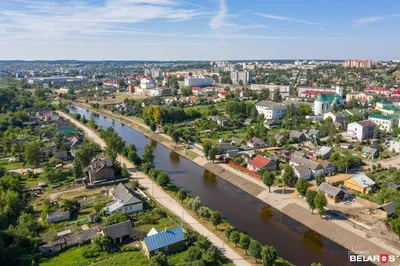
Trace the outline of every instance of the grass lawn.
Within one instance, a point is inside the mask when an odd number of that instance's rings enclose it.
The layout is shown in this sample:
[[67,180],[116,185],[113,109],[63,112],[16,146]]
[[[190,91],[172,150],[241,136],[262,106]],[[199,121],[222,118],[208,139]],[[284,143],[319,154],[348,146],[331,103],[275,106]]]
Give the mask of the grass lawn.
[[48,266],[52,266],[56,265],[59,266],[82,265],[88,265],[92,263],[96,260],[100,258],[104,258],[109,256],[110,255],[105,252],[100,254],[98,257],[94,258],[84,258],[82,255],[82,251],[86,248],[84,247],[78,247],[70,249],[51,257],[45,258],[40,261],[39,265]]
[[169,218],[167,217],[159,219],[157,224],[147,224],[136,226],[135,225],[135,229],[148,233],[153,227],[158,231],[164,231],[166,227],[167,228],[171,228],[176,227],[176,224]]
[[22,168],[23,166],[23,162],[14,162],[16,163],[11,163],[2,165],[2,167],[3,167],[7,170],[11,169],[15,169]]

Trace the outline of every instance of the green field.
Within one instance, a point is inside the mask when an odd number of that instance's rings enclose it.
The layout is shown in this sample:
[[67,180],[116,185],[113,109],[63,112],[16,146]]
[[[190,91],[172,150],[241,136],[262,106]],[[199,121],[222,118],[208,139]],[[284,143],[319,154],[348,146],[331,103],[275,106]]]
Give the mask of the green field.
[[13,162],[15,163],[11,163],[2,165],[0,166],[5,167],[3,168],[9,170],[11,169],[15,169],[22,168],[23,166],[23,162]]

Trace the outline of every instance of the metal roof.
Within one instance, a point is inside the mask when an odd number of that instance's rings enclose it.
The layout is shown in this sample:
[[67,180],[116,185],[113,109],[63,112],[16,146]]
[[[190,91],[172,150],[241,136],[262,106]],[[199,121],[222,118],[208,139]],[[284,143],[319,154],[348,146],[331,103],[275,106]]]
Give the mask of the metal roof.
[[375,183],[375,182],[367,176],[364,174],[355,174],[357,175],[353,175],[351,178],[357,182],[360,185],[365,188],[370,187],[376,184]]
[[382,209],[389,215],[393,214],[395,211],[395,206],[393,202],[389,202],[389,203],[384,204],[377,207],[377,209]]
[[182,227],[179,226],[171,229],[166,229],[166,231],[159,232],[156,234],[149,236],[145,237],[144,240],[145,243],[149,252],[159,249],[163,247],[169,246],[169,245],[183,241],[185,240],[184,233]]
[[322,182],[318,188],[318,190],[332,196],[337,196],[342,190],[340,188],[332,186],[333,185],[327,184],[329,183]]

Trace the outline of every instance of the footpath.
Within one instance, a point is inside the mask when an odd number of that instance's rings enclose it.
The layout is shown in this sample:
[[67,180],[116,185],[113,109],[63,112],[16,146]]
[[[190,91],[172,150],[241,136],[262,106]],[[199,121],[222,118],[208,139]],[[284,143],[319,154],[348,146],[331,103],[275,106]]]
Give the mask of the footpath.
[[[183,221],[191,226],[195,230],[209,239],[217,248],[223,252],[226,257],[232,261],[235,265],[242,266],[250,266],[251,264],[244,259],[230,247],[224,244],[224,241],[222,240],[200,223],[185,210],[183,209],[181,205],[177,202],[147,176],[141,172],[137,172],[134,176],[131,172],[131,177],[137,178],[139,182],[158,203],[162,205],[176,215],[182,218]],[[97,143],[104,149],[106,146],[105,142],[90,129],[74,119],[73,119],[64,113],[58,111],[57,113],[61,116],[71,121],[76,126],[84,131],[88,138]],[[135,168],[135,166],[129,161],[121,156],[121,164],[125,164],[127,168]]]
[[[364,250],[369,252],[369,254],[378,254],[385,253],[400,256],[400,250],[396,247],[392,245],[388,245],[384,240],[374,236],[367,240],[365,236],[369,231],[359,227],[354,228],[352,223],[346,220],[328,219],[321,219],[317,214],[311,215],[308,205],[305,200],[289,194],[290,189],[286,189],[285,195],[282,194],[282,189],[278,187],[271,187],[271,193],[268,192],[268,187],[263,184],[262,180],[257,179],[225,163],[213,163],[205,158],[201,150],[193,146],[190,150],[191,154],[196,154],[189,157],[185,151],[181,149],[176,149],[177,145],[172,143],[171,138],[162,133],[148,135],[150,130],[142,131],[148,127],[139,122],[135,119],[129,119],[129,117],[123,117],[123,120],[129,121],[134,129],[139,131],[189,159],[213,173],[217,175],[278,210],[344,247],[349,250],[360,251]],[[107,111],[101,112],[94,110],[87,104],[78,103],[77,105],[106,116],[110,116],[115,119],[119,120],[119,116],[113,115],[109,115]]]

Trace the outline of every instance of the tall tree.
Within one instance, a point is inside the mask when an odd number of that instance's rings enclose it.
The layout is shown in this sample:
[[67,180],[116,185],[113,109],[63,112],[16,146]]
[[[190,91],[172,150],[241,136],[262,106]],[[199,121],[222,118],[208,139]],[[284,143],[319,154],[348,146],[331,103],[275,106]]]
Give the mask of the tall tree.
[[262,260],[262,264],[265,266],[273,266],[277,258],[277,253],[275,249],[271,246],[264,246],[261,253]]
[[313,190],[307,190],[306,195],[306,200],[311,210],[312,215],[313,214],[313,210],[316,208],[314,200],[316,195],[317,195],[318,192]]
[[270,188],[274,183],[275,179],[275,175],[271,172],[267,172],[267,171],[262,175],[262,179],[265,185],[269,188],[269,193],[270,191],[271,193]]
[[314,199],[314,201],[315,205],[318,210],[318,213],[321,217],[322,219],[322,216],[325,212],[324,206],[325,208],[327,205],[327,200],[324,194],[320,192],[318,192]]
[[285,185],[290,186],[294,185],[296,181],[296,177],[293,170],[292,165],[291,167],[288,163],[285,168],[284,171],[283,178]]
[[213,211],[211,214],[211,222],[215,227],[217,230],[218,225],[222,223],[223,221],[221,214],[219,212]]
[[34,141],[36,142],[30,142],[25,145],[25,160],[28,165],[32,165],[33,167],[37,167],[39,166],[42,159],[41,153],[40,150],[40,142]]
[[237,246],[237,245],[240,241],[240,234],[239,232],[235,230],[236,231],[233,231],[230,235],[230,241],[231,241],[236,244],[234,245]]
[[308,181],[302,178],[301,179],[300,177],[296,183],[295,187],[297,191],[298,191],[300,195],[304,196],[306,193],[308,189],[309,184]]
[[240,239],[239,246],[243,249],[245,250],[247,256],[247,250],[249,249],[250,241],[251,240],[249,236],[245,234],[242,234]]
[[154,157],[155,157],[153,153],[153,149],[151,145],[150,144],[146,144],[146,146],[144,148],[143,158],[145,162],[149,162],[154,163]]
[[212,147],[212,144],[209,142],[204,142],[203,147],[203,152],[206,157],[208,156],[209,152]]
[[257,263],[257,259],[261,259],[262,246],[261,245],[259,242],[253,239],[252,239],[249,246],[249,255],[253,257],[254,258],[256,263]]

